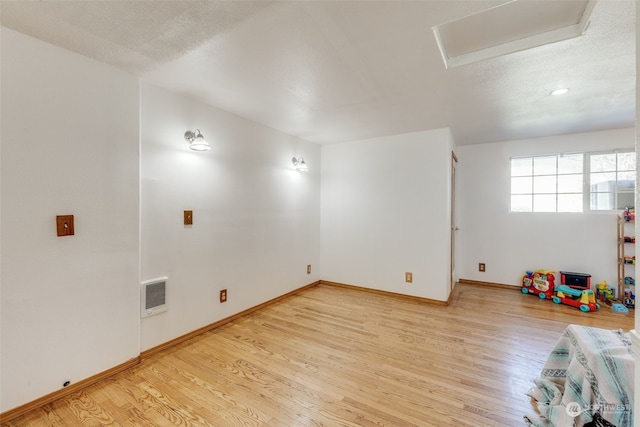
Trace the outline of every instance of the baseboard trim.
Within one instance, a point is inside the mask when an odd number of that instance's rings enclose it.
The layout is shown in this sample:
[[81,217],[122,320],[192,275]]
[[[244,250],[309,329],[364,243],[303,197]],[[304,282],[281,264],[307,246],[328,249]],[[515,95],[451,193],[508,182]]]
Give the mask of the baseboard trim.
[[451,289],[449,290],[449,294],[445,305],[450,305],[452,298],[454,294],[455,286],[459,283],[456,281]]
[[440,305],[444,306],[448,305],[449,301],[445,301],[437,300],[416,296],[398,293],[389,291],[381,290],[343,283],[321,280],[320,281],[320,285],[324,285],[338,287],[353,289],[384,295],[404,298],[431,304]]
[[141,357],[138,356],[114,367],[61,389],[30,402],[0,414],[0,423],[8,422],[31,411],[42,407],[59,399],[97,383],[103,380],[133,367],[141,363]]
[[182,343],[200,335],[220,327],[237,319],[287,298],[303,291],[319,285],[322,281],[317,281],[294,290],[270,300],[252,307],[240,312],[205,326],[186,334],[144,351],[140,355],[142,359],[144,359]]
[[459,279],[457,283],[465,284],[481,286],[489,287],[493,287],[505,289],[509,289],[516,290],[520,291],[520,286],[504,284],[492,282],[479,281],[466,279]]

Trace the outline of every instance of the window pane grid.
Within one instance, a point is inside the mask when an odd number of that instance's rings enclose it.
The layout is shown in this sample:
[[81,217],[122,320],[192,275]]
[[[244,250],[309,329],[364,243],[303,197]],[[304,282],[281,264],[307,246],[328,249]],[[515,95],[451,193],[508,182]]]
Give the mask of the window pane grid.
[[583,169],[584,157],[582,153],[563,155],[551,155],[523,158],[511,158],[511,212],[572,212],[583,211]]
[[560,155],[549,155],[515,158],[511,158],[511,212],[577,212],[607,210],[621,210],[635,205],[636,167],[636,154],[634,150],[616,150],[610,152],[588,153],[575,153]]
[[590,192],[590,210],[594,211],[611,210],[621,210],[627,207],[634,206],[635,188],[635,170],[636,154],[634,150],[603,153],[594,153],[589,155],[590,174],[588,191]]

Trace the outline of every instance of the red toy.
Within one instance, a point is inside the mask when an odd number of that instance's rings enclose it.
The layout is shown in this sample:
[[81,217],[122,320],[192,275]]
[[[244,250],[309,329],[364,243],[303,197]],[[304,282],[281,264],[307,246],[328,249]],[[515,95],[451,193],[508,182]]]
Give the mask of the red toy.
[[523,294],[531,293],[538,296],[541,299],[551,299],[554,295],[554,282],[555,280],[554,271],[548,270],[538,270],[534,272],[527,271],[522,280],[522,286],[521,290]]
[[559,285],[556,289],[556,296],[553,297],[553,302],[557,304],[561,303],[575,307],[577,307],[584,312],[592,312],[597,310],[601,307],[596,302],[594,293],[591,289],[582,290],[574,289],[564,285]]

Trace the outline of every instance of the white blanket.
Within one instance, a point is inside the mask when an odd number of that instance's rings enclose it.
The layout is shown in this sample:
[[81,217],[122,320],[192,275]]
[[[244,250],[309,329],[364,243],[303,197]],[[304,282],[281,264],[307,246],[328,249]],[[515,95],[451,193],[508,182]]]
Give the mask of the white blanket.
[[620,330],[610,330],[574,325],[569,325],[561,336],[546,362],[539,378],[534,380],[535,386],[528,393],[537,403],[541,417],[525,417],[525,421],[531,426],[540,427],[580,427],[592,421],[597,412],[603,419],[617,427],[633,427],[634,361],[629,337]]

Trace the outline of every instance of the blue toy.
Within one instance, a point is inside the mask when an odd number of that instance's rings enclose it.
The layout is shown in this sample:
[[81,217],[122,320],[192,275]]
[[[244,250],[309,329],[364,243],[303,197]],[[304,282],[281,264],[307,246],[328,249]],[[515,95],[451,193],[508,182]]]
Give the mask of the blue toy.
[[616,312],[625,313],[627,313],[629,309],[622,304],[618,303],[614,303],[612,306],[612,310]]

